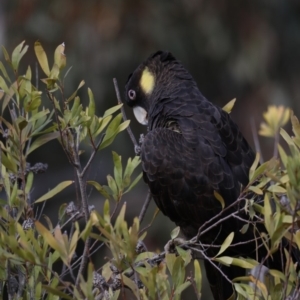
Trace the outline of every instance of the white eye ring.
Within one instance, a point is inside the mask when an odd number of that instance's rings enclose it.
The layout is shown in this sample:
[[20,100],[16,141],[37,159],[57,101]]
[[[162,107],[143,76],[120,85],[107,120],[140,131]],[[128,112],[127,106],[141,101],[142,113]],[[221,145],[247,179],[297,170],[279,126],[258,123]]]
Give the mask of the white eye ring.
[[130,89],[128,92],[128,96],[130,100],[135,100],[136,98],[136,92],[134,90]]

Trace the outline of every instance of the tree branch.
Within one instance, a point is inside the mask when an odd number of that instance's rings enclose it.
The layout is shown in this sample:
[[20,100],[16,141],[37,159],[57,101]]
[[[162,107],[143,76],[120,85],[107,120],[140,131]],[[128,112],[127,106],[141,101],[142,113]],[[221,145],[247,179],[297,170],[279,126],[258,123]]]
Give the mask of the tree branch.
[[[117,79],[115,78],[113,78],[113,81],[116,94],[117,98],[119,104],[123,104],[120,94],[120,92],[118,86]],[[131,129],[129,125],[127,128],[127,131],[133,144],[135,148],[135,149],[139,147],[139,145],[136,140],[136,139],[133,134]],[[124,121],[128,120],[125,112],[124,106],[122,106],[121,109],[122,116]]]

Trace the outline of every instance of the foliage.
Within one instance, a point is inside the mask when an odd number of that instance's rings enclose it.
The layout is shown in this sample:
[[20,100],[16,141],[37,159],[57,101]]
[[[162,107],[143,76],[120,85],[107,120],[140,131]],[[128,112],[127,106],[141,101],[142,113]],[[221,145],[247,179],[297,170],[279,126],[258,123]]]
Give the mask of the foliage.
[[[90,89],[87,94],[89,101],[88,107],[84,107],[77,93],[84,84],[83,80],[70,96],[64,94],[64,81],[69,71],[62,73],[66,66],[65,45],[59,45],[54,52],[54,63],[50,69],[46,53],[39,42],[35,43],[34,48],[38,62],[45,75],[43,90],[39,90],[33,83],[31,68],[27,68],[25,75],[19,75],[19,63],[29,48],[23,42],[14,49],[11,55],[3,48],[6,64],[14,76],[9,76],[4,64],[0,61],[0,97],[2,101],[1,132],[1,170],[0,186],[2,193],[0,212],[0,295],[8,294],[9,299],[117,299],[121,294],[125,299],[127,292],[139,299],[180,299],[183,291],[190,287],[197,299],[201,299],[202,271],[198,260],[193,258],[196,253],[219,269],[218,264],[235,265],[248,270],[259,267],[259,262],[250,259],[238,257],[229,257],[223,254],[232,244],[234,233],[230,233],[223,243],[215,257],[207,257],[198,238],[216,224],[210,224],[205,228],[200,228],[198,236],[188,241],[177,239],[181,228],[174,228],[167,250],[159,253],[148,251],[143,241],[146,235],[145,228],[141,228],[142,217],[134,218],[129,225],[125,218],[126,203],[121,204],[123,195],[131,191],[142,176],[133,175],[140,163],[139,157],[129,158],[124,168],[121,157],[116,152],[112,153],[114,168],[113,176],[107,175],[107,185],[89,179],[86,172],[97,154],[112,143],[119,133],[129,127],[129,121],[122,121],[121,103],[105,111],[101,117],[96,115],[96,102]],[[263,247],[267,247],[270,255],[277,251],[283,238],[291,245],[283,251],[287,261],[284,271],[270,270],[266,273],[270,280],[262,280],[259,273],[252,273],[232,281],[239,299],[288,299],[299,299],[299,281],[297,273],[297,263],[293,260],[290,252],[300,248],[300,235],[298,230],[300,186],[300,123],[290,110],[272,106],[264,116],[265,120],[260,129],[262,135],[274,138],[279,155],[260,165],[258,154],[250,171],[248,184],[236,202],[247,200],[244,208],[249,214],[251,221],[258,218],[263,220],[267,233],[257,233]],[[53,139],[58,140],[76,174],[74,179],[61,182],[33,202],[31,196],[35,176],[46,171],[47,166],[42,163],[31,166],[28,156]],[[68,187],[78,188],[79,203],[68,202],[62,205],[58,212],[59,222],[55,227],[46,215],[45,222],[33,216],[37,203],[44,203]],[[88,202],[87,185],[94,187],[104,198],[103,213],[96,212]],[[110,252],[108,261],[98,269],[92,264],[91,255],[104,245]],[[88,143],[90,152],[88,161],[84,166],[81,157],[83,143]],[[293,138],[281,127],[287,123],[290,116],[294,134]],[[76,259],[75,252],[80,241],[84,242],[84,252]],[[48,110],[42,106],[42,99],[45,95],[53,108]],[[289,153],[278,142],[280,134],[288,146]],[[223,108],[229,113],[233,107],[235,99]],[[59,274],[55,269],[54,265],[59,262],[64,266]],[[216,198],[226,210],[222,196],[216,192]],[[195,270],[188,276],[185,268],[190,265]],[[85,222],[83,229],[78,223],[83,217]],[[263,197],[264,201],[254,201],[258,197]],[[71,225],[71,230],[65,231],[66,225]],[[248,230],[246,225],[240,230]]]

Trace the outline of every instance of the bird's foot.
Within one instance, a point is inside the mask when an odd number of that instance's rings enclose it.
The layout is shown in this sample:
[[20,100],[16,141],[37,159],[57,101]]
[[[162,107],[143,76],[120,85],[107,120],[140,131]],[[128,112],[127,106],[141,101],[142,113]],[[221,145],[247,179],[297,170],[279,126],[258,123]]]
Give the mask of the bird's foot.
[[144,134],[141,134],[139,140],[139,144],[142,145],[144,141],[145,137]]
[[135,154],[138,156],[140,156],[141,152],[141,147],[144,141],[144,134],[141,134],[139,140],[139,145],[135,145],[134,150],[135,150]]
[[141,152],[141,147],[137,145],[136,146],[135,144],[134,149],[136,156],[140,156]]
[[167,244],[164,247],[165,252],[168,253],[177,253],[176,246],[179,246],[185,243],[186,241],[185,239],[181,238],[174,238],[176,239],[169,240]]

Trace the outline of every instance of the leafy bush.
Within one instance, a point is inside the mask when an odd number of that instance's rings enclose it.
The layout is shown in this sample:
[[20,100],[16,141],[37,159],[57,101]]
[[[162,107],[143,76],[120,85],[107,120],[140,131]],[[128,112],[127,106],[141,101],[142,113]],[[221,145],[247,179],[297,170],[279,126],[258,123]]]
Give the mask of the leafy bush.
[[[92,91],[88,89],[89,104],[84,108],[77,92],[85,84],[81,81],[78,87],[68,98],[64,93],[64,80],[69,70],[62,75],[66,62],[63,43],[57,47],[54,54],[54,64],[50,70],[46,53],[38,41],[33,47],[39,64],[45,74],[43,91],[33,85],[31,67],[22,76],[18,72],[20,61],[29,48],[23,42],[14,49],[11,55],[3,48],[6,66],[0,61],[0,97],[2,101],[1,134],[1,172],[0,183],[2,193],[5,197],[0,208],[0,293],[2,297],[6,293],[10,299],[117,299],[122,294],[124,299],[128,293],[139,299],[180,299],[182,292],[191,286],[197,299],[201,298],[202,274],[199,262],[192,257],[199,254],[218,268],[218,264],[236,265],[249,270],[259,265],[257,261],[241,258],[221,256],[231,244],[235,233],[230,234],[222,244],[217,257],[207,257],[198,238],[216,224],[207,224],[207,228],[201,228],[197,237],[176,244],[180,229],[176,227],[171,234],[171,247],[159,254],[147,251],[143,241],[147,233],[140,225],[151,196],[147,197],[141,214],[130,222],[130,227],[125,219],[126,204],[122,205],[116,217],[114,217],[124,194],[130,191],[141,178],[141,174],[136,177],[132,174],[140,163],[139,157],[129,158],[124,169],[121,157],[113,151],[114,176],[107,176],[107,186],[88,179],[87,171],[98,152],[111,144],[119,133],[129,127],[129,121],[121,117],[122,102],[106,111],[101,117],[96,115],[95,102]],[[300,295],[297,262],[293,261],[291,253],[300,248],[299,218],[300,176],[300,125],[297,118],[286,108],[271,106],[264,116],[266,122],[261,125],[260,134],[274,138],[274,158],[260,165],[258,154],[250,172],[248,185],[242,192],[236,203],[246,199],[245,210],[249,212],[251,219],[262,218],[267,231],[260,236],[264,247],[268,247],[270,255],[279,248],[283,237],[291,244],[283,250],[287,261],[284,271],[268,270],[269,281],[263,280],[255,272],[231,282],[236,290],[238,299],[298,299]],[[75,174],[75,180],[64,181],[34,201],[30,197],[34,184],[34,177],[48,168],[43,164],[31,165],[27,157],[52,139],[58,140]],[[73,184],[78,190],[80,203],[67,202],[58,210],[59,224],[54,227],[49,218],[45,217],[47,226],[33,217],[36,204],[44,202]],[[94,187],[105,199],[103,213],[99,213],[88,204],[87,185]],[[110,253],[109,261],[96,270],[90,258],[99,246],[106,246]],[[90,156],[88,161],[84,166],[81,159],[82,143],[89,144]],[[293,128],[293,138],[281,127],[287,123],[290,116]],[[79,240],[84,241],[84,249],[79,258],[74,257]],[[53,109],[42,108],[42,98],[45,94]],[[289,155],[279,143],[280,134],[289,148]],[[64,265],[61,273],[57,273],[53,267],[58,261]],[[193,264],[193,274],[186,275],[186,267]],[[263,197],[265,202],[254,202],[255,195]],[[231,102],[223,108],[229,112],[235,102]],[[78,221],[83,218],[85,222],[84,228],[80,228]],[[221,195],[216,193],[216,198],[224,205]],[[69,232],[64,231],[65,226],[72,224]],[[10,69],[13,76],[9,77],[6,68]],[[280,159],[276,157],[279,152]]]

